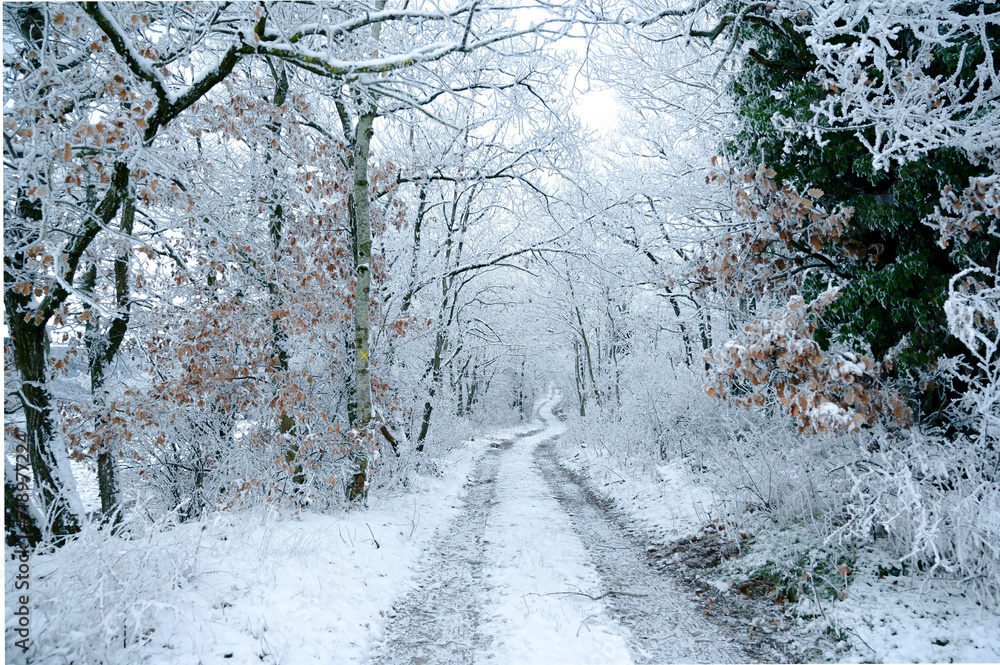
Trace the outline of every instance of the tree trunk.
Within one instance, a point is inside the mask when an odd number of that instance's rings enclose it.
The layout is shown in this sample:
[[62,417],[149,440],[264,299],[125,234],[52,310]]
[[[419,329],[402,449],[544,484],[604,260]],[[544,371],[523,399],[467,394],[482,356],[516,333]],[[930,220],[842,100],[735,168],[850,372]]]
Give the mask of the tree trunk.
[[575,307],[578,322],[580,326],[580,333],[589,376],[595,399],[600,405],[600,393],[597,387],[589,342],[583,324],[581,313],[579,307]]
[[[92,397],[99,413],[96,428],[100,432],[107,417],[103,412],[106,401],[104,389],[107,369],[113,361],[124,340],[130,318],[131,300],[129,296],[128,272],[129,260],[127,252],[123,251],[115,260],[114,271],[116,302],[115,315],[105,335],[100,332],[100,320],[92,310],[87,322],[85,341],[88,352]],[[115,515],[119,504],[117,479],[116,442],[108,437],[99,441],[97,461],[101,511],[105,518]],[[122,218],[119,228],[122,235],[128,237],[133,233],[135,214],[135,199],[130,195],[124,202],[122,209]],[[92,293],[96,284],[96,264],[92,264],[84,278],[83,287]]]
[[61,537],[79,532],[81,517],[74,512],[66,495],[68,482],[61,474],[68,469],[68,465],[60,462],[66,451],[57,449],[62,441],[54,436],[56,427],[52,416],[53,410],[47,380],[48,335],[45,324],[26,321],[20,312],[28,308],[8,305],[8,310],[15,314],[9,318],[9,327],[15,341],[14,348],[15,363],[20,372],[22,380],[20,395],[25,410],[28,450],[35,482],[40,492],[53,535]]
[[[289,367],[288,337],[281,323],[284,304],[278,284],[269,281],[267,286],[272,314],[272,343],[278,369],[282,375],[287,375]],[[282,247],[284,212],[282,202],[284,195],[279,186],[282,176],[275,164],[271,169],[270,215],[269,230],[275,264],[280,263],[282,256]],[[299,486],[305,483],[304,467],[298,460],[299,448],[296,438],[297,430],[294,416],[283,411],[279,416],[279,436],[288,438],[284,459],[292,474],[291,479],[294,485]],[[285,104],[289,86],[288,78],[283,62],[279,62],[278,67],[271,70],[275,83],[274,95],[271,101],[272,105],[278,108]],[[281,122],[275,122],[267,126],[275,141],[280,141]],[[265,161],[270,163],[274,158],[269,148],[265,154]]]
[[418,436],[416,450],[423,453],[424,447],[424,441],[428,433],[433,409],[432,401],[436,393],[437,388],[441,380],[441,364],[443,353],[446,347],[446,337],[443,331],[439,328],[435,341],[435,350],[431,366],[432,374],[432,381],[428,393],[428,397],[425,403],[420,432]]
[[418,263],[419,254],[421,243],[421,234],[423,221],[427,211],[426,200],[427,196],[426,185],[422,185],[419,190],[418,196],[419,202],[413,229],[413,255],[409,273],[408,290],[402,301],[401,309],[401,313],[404,314],[409,310],[417,283]]
[[[356,413],[355,427],[361,434],[362,440],[366,439],[372,416],[372,403],[369,353],[370,325],[371,253],[372,241],[371,237],[368,168],[368,159],[375,115],[375,109],[371,107],[359,118],[356,134],[354,156],[354,198],[358,263],[354,308],[355,352],[355,391]],[[367,488],[368,462],[366,450],[362,450],[355,455],[356,465],[354,477],[348,489],[348,497],[352,500],[364,498]]]
[[582,359],[580,353],[580,341],[574,338],[575,372],[575,382],[580,408],[579,412],[581,417],[585,417],[586,413],[585,400],[586,398],[582,363]]
[[[60,444],[54,437],[51,400],[47,382],[48,335],[46,325],[49,318],[34,311],[32,292],[16,288],[17,275],[21,274],[29,260],[22,250],[8,254],[5,250],[4,296],[7,324],[13,347],[14,364],[20,374],[21,388],[18,395],[25,411],[27,450],[35,485],[39,490],[44,510],[53,534],[57,536],[66,536],[80,531],[79,517],[72,510],[64,494],[65,488],[59,473],[58,452],[54,448]],[[31,227],[43,221],[40,203],[23,200],[19,204],[19,214],[24,221],[10,219],[5,226],[5,248],[25,247],[37,239],[37,232]]]
[[[355,348],[356,357],[355,376],[356,417],[355,427],[360,433],[363,442],[367,439],[372,418],[372,401],[369,353],[370,325],[371,252],[372,244],[370,216],[370,199],[368,175],[368,163],[374,120],[378,114],[376,104],[372,101],[358,119],[353,145],[355,237],[357,257],[357,275],[354,308]],[[352,481],[347,489],[348,498],[353,501],[366,497],[369,467],[365,444],[355,455],[356,468]],[[377,44],[380,37],[381,23],[375,22],[371,29],[372,41]],[[385,0],[376,0],[376,10],[381,11],[385,5]]]
[[[597,387],[594,371],[589,341],[586,335],[585,327],[582,319],[582,315],[578,305],[576,304],[575,295],[570,275],[567,273],[567,279],[578,325],[590,380],[594,396],[600,406],[600,393]],[[585,410],[584,409],[581,402],[581,411]],[[584,395],[589,394],[585,389]]]
[[22,471],[27,471],[28,465],[27,447],[21,438],[15,437],[18,442],[15,455],[17,467],[13,467],[5,456],[4,483],[4,504],[6,544],[13,547],[24,541],[32,547],[42,541],[41,519],[32,510],[29,489],[29,478]]
[[477,403],[476,396],[479,385],[477,373],[478,366],[474,363],[471,376],[466,388],[467,398],[465,409],[467,415],[472,413],[472,407]]
[[711,332],[711,320],[709,311],[700,303],[696,303],[699,319],[699,328],[701,340],[705,358],[704,365],[706,372],[711,370],[711,364],[709,360],[709,355],[712,347]]
[[525,361],[523,357],[519,383],[517,400],[519,407],[520,415],[522,422],[525,418],[525,411],[528,407],[524,388],[525,378]]
[[687,328],[681,319],[682,314],[676,297],[669,288],[665,290],[670,301],[676,318],[677,318],[685,351],[685,361],[688,367],[692,367],[694,363],[694,351],[692,342]]
[[[456,276],[446,276],[441,279],[441,293],[442,301],[439,311],[434,356],[429,370],[432,375],[432,380],[425,403],[423,416],[416,450],[421,453],[424,449],[423,443],[429,431],[433,406],[432,402],[437,390],[443,383],[442,367],[443,353],[449,346],[448,330],[454,320],[458,301],[458,289],[454,288]],[[458,214],[460,195],[456,192],[449,213],[445,213],[447,225],[447,235],[444,243],[445,249],[444,259],[446,267],[458,264],[461,256],[473,194],[469,194],[464,211],[460,221]]]

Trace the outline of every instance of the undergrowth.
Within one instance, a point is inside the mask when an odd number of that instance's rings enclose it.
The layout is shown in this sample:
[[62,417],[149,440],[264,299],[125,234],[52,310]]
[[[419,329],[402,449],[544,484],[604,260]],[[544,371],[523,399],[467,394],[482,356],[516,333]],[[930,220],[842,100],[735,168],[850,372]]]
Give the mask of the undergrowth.
[[792,421],[773,408],[731,409],[704,395],[697,375],[657,376],[649,370],[622,384],[622,402],[591,410],[587,418],[571,417],[569,438],[589,451],[583,457],[625,480],[630,492],[657,488],[656,468],[681,467],[692,484],[712,499],[698,502],[700,522],[687,537],[667,545],[667,553],[693,574],[713,580],[720,590],[790,610],[840,650],[850,643],[866,649],[852,622],[839,620],[857,606],[856,588],[873,597],[940,581],[963,603],[993,615],[1000,606],[1000,489],[990,475],[992,450],[983,440],[918,428],[892,434],[875,428],[846,435],[803,436]]

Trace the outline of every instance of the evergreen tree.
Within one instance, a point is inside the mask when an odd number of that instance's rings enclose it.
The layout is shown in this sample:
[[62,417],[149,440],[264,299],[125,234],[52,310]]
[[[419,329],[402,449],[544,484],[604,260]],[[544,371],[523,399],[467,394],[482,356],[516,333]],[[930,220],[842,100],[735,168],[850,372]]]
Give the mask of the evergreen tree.
[[[925,221],[935,213],[943,191],[962,190],[972,178],[990,175],[989,159],[956,147],[939,146],[899,159],[880,159],[870,147],[878,144],[881,126],[875,122],[847,127],[821,123],[817,110],[834,101],[841,109],[839,93],[817,55],[829,48],[850,49],[859,41],[850,34],[817,34],[813,16],[780,10],[759,14],[758,5],[740,2],[729,5],[718,26],[729,29],[730,38],[748,55],[728,87],[738,113],[738,128],[725,147],[747,171],[762,163],[773,170],[777,185],[791,185],[799,191],[818,188],[825,209],[845,208],[848,228],[831,244],[810,244],[801,237],[762,249],[768,260],[789,260],[797,267],[809,268],[801,290],[807,301],[814,299],[832,283],[840,287],[839,296],[817,315],[815,338],[825,350],[831,341],[845,342],[859,352],[866,353],[897,375],[932,366],[939,357],[962,355],[966,349],[949,333],[944,310],[950,277],[972,264],[996,265],[1000,238],[980,232],[963,244],[942,248],[938,231]],[[919,51],[917,34],[903,26],[887,38],[899,57],[879,67],[871,57],[858,60],[871,90],[917,63],[931,77],[957,77],[957,88],[974,89],[977,72],[987,58],[995,58],[975,33],[954,35],[946,46],[933,51],[933,60],[919,63],[908,62]],[[912,395],[925,413],[933,413],[956,396],[957,386],[945,391],[925,385]],[[995,22],[986,27],[987,42],[1000,46],[1000,28]],[[952,8],[966,16],[980,11],[978,3],[965,3]]]

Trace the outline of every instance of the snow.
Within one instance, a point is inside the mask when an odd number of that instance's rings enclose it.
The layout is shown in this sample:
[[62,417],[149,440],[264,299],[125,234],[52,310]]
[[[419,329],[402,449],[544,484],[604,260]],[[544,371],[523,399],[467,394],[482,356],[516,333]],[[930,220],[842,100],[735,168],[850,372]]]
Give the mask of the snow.
[[445,479],[421,479],[423,486],[413,495],[338,517],[305,513],[297,517],[283,517],[257,524],[249,534],[230,543],[214,541],[208,549],[201,577],[190,598],[191,621],[174,626],[174,634],[162,636],[175,647],[168,657],[148,662],[177,662],[178,649],[200,659],[215,659],[231,652],[236,662],[250,662],[266,652],[278,660],[293,658],[296,663],[327,663],[332,652],[345,662],[362,662],[380,633],[393,599],[409,584],[412,569],[435,531],[458,511],[456,505],[466,472],[482,450],[482,445],[468,445],[449,461]]
[[563,463],[576,472],[590,478],[591,484],[601,495],[610,499],[615,506],[640,522],[655,542],[666,543],[695,533],[700,526],[717,514],[716,502],[711,489],[696,482],[681,461],[673,461],[657,466],[655,478],[616,469],[608,453],[587,448],[581,450],[565,448]]
[[860,641],[854,652],[841,660],[845,662],[1000,662],[1000,618],[984,610],[964,594],[960,584],[947,580],[930,580],[916,585],[910,580],[901,577],[895,584],[875,583],[870,579],[851,585],[849,600],[833,607],[837,622],[850,628]]
[[540,417],[546,425],[545,430],[516,444],[503,460],[497,476],[497,504],[485,536],[489,542],[487,574],[496,585],[488,592],[486,601],[494,613],[485,630],[495,636],[495,663],[631,663],[621,630],[607,613],[604,603],[591,599],[600,595],[600,580],[566,513],[562,511],[533,462],[533,454],[538,445],[563,433],[565,428],[551,413],[559,398],[546,403],[540,410]]
[[[1000,662],[1000,616],[983,609],[960,581],[946,577],[880,574],[879,567],[889,571],[899,565],[899,560],[883,551],[859,548],[854,562],[849,562],[851,577],[843,600],[823,600],[819,606],[807,594],[798,605],[798,624],[791,635],[800,647],[809,649],[810,660],[834,662]],[[706,581],[724,591],[732,580],[745,579],[751,572],[778,561],[794,560],[809,552],[811,556],[835,550],[825,548],[809,527],[802,525],[759,534],[756,543],[744,556],[725,563]],[[828,638],[828,631],[844,634],[845,641],[833,641]]]
[[69,463],[72,470],[72,475],[75,480],[77,489],[76,493],[81,503],[84,512],[91,513],[100,509],[101,505],[99,483],[96,471],[83,462],[72,460]]
[[81,501],[71,463],[66,451],[67,449],[61,435],[57,433],[54,445],[50,447],[51,454],[57,464],[52,470],[57,486],[65,488],[64,496],[71,511],[81,519],[85,514],[84,505]]
[[[567,480],[557,492],[550,472],[547,478],[539,455],[558,440],[565,462],[639,527],[649,542],[668,543],[692,534],[719,511],[712,491],[682,462],[661,463],[652,474],[631,474],[616,468],[611,455],[567,441],[565,425],[552,413],[562,396],[551,389],[531,423],[462,443],[439,460],[437,477],[417,476],[407,494],[373,495],[370,505],[336,515],[272,510],[218,513],[206,521],[184,524],[120,542],[94,530],[55,552],[32,558],[35,656],[62,653],[68,660],[159,664],[201,662],[327,663],[334,652],[341,663],[384,662],[388,633],[406,594],[426,613],[400,609],[435,639],[435,620],[455,621],[465,644],[453,646],[438,633],[429,653],[457,653],[463,662],[530,663],[632,663],[637,636],[622,621],[628,611],[608,597],[608,589],[637,590],[657,597],[638,604],[679,622],[671,650],[691,661],[713,653],[705,643],[712,630],[668,579],[654,582],[608,570],[627,558],[624,539],[613,546],[595,535],[600,515],[567,510]],[[878,580],[878,564],[890,569],[896,561],[877,551],[856,559],[844,600],[814,605],[807,597],[798,604],[799,619],[787,637],[811,660],[847,662],[997,662],[1000,658],[998,616],[981,608],[956,580],[906,577]],[[804,524],[761,533],[746,555],[705,573],[704,582],[723,593],[752,571],[823,548]],[[468,581],[460,597],[440,606],[422,607],[419,590],[456,575]],[[479,532],[468,535],[471,483],[489,484],[491,494],[479,494]],[[474,549],[460,539],[432,556],[445,531],[455,536],[456,529],[478,544]],[[11,663],[29,663],[8,634],[7,657]],[[664,633],[662,624],[642,625],[650,644]],[[739,645],[709,640],[723,660]],[[93,485],[92,473],[76,466],[82,490]],[[475,625],[463,625],[457,609],[469,606]],[[7,566],[6,581],[9,596],[16,570]],[[122,640],[121,631],[144,636],[141,642]],[[634,570],[648,570],[639,549]],[[6,606],[6,624],[13,624],[13,606]],[[828,631],[847,636],[837,643],[827,637]],[[481,472],[488,456],[493,454],[491,471]],[[437,599],[448,595],[449,587],[439,585]],[[117,594],[114,612],[103,604]]]
[[[473,586],[445,614],[467,604],[481,620],[467,629],[485,637],[478,649],[462,653],[480,663],[632,663],[630,641],[636,639],[609,607],[608,588],[655,593],[658,613],[691,634],[677,634],[676,653],[694,653],[699,660],[708,653],[695,637],[709,631],[676,588],[644,585],[641,575],[651,575],[641,548],[632,553],[632,574],[618,580],[604,569],[615,567],[607,552],[592,553],[594,527],[581,527],[582,514],[571,514],[554,489],[551,463],[546,478],[539,460],[539,448],[555,441],[566,429],[552,412],[562,396],[551,389],[533,422],[490,436],[479,436],[455,448],[438,463],[438,477],[417,476],[407,494],[373,497],[372,504],[337,515],[264,509],[218,513],[204,521],[151,529],[144,535],[119,540],[88,526],[79,539],[52,553],[33,556],[34,658],[61,654],[66,660],[156,664],[210,662],[328,663],[332,653],[343,663],[379,662],[378,649],[403,597],[445,575],[466,578],[471,563]],[[473,482],[490,484],[492,493],[477,506],[481,553],[448,551],[442,560],[428,555],[469,510],[464,500]],[[30,663],[8,636],[8,662]],[[661,468],[665,484],[680,484],[683,475],[673,467]],[[697,523],[694,505],[675,516],[685,525]],[[472,478],[488,453],[494,455],[490,473]],[[658,639],[663,632],[647,622],[642,627]],[[12,591],[14,569],[7,567],[7,591]],[[589,514],[587,524],[602,522],[600,515]],[[424,613],[409,611],[419,626]],[[7,605],[7,626],[16,619]],[[621,541],[610,547],[617,551],[627,546]],[[468,519],[457,528],[466,535]],[[432,648],[447,649],[443,641]]]
[[[950,577],[904,576],[880,579],[879,566],[889,569],[899,565],[898,559],[878,550],[857,556],[844,600],[822,602],[822,609],[807,597],[794,607],[800,617],[789,637],[792,649],[800,649],[809,661],[842,662],[1000,662],[1000,616],[983,608],[960,581]],[[562,448],[563,462],[588,478],[588,484],[613,504],[654,542],[669,543],[697,533],[699,527],[718,515],[712,492],[678,461],[657,467],[657,476],[635,474],[624,477],[617,471],[612,457],[592,449],[566,444]],[[820,551],[826,546],[807,525],[787,525],[779,530],[758,533],[755,544],[746,553],[701,576],[701,581],[720,592],[732,593],[732,582],[745,579],[775,562],[795,561],[805,553]],[[827,630],[844,633],[847,640],[836,642],[828,638]]]
[[[440,463],[441,477],[417,477],[412,492],[402,496],[374,498],[371,506],[339,515],[269,511],[218,514],[207,522],[186,524],[152,536],[151,543],[137,543],[136,550],[155,546],[164,562],[161,569],[149,569],[148,574],[177,569],[177,578],[142,579],[144,600],[151,599],[157,605],[147,644],[122,650],[102,644],[107,639],[88,612],[98,612],[99,598],[64,598],[68,585],[55,586],[64,576],[92,577],[84,571],[71,572],[86,552],[86,545],[69,544],[54,554],[33,557],[32,570],[62,571],[48,580],[34,582],[37,631],[32,640],[51,649],[71,643],[93,643],[94,651],[108,650],[108,662],[187,663],[220,661],[230,653],[234,663],[261,662],[328,663],[333,652],[339,662],[364,662],[373,643],[379,638],[393,600],[408,587],[414,568],[435,532],[459,511],[466,476],[490,440],[482,438],[456,448]],[[8,632],[7,663],[28,663]],[[115,557],[125,561],[128,541],[116,546]],[[8,595],[12,589],[14,569],[5,570]],[[46,622],[41,615],[50,606],[60,613]],[[13,607],[6,605],[6,623],[11,625]],[[81,634],[71,635],[68,626],[82,626]],[[122,579],[136,571],[115,570]]]

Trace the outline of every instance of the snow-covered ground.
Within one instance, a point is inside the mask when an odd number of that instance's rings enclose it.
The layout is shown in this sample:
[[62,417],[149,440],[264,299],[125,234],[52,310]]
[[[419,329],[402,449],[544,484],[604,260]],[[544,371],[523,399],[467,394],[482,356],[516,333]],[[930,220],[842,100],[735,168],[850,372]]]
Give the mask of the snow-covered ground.
[[[899,567],[899,561],[882,552],[865,547],[863,552],[853,552],[849,582],[844,588],[843,599],[819,602],[809,597],[774,611],[792,618],[793,626],[779,638],[797,658],[812,661],[857,662],[1000,662],[1000,615],[982,607],[959,580],[946,576],[894,576],[879,572]],[[684,538],[704,535],[698,530],[719,514],[709,484],[678,462],[657,467],[655,475],[628,474],[611,455],[595,446],[586,448],[565,440],[559,450],[561,463],[585,478],[585,484],[614,507],[625,520],[635,525],[652,544],[668,545]],[[825,545],[804,525],[787,525],[779,530],[760,532],[742,556],[723,561],[718,567],[689,574],[706,584],[733,597],[733,585],[783,561],[793,561],[802,556],[819,556]]]
[[[538,405],[535,422],[468,442],[452,450],[439,464],[440,477],[417,477],[411,492],[390,498],[374,496],[370,505],[339,515],[269,511],[220,513],[204,522],[171,526],[130,540],[87,532],[55,553],[32,557],[32,651],[26,656],[13,645],[14,635],[7,630],[7,661],[14,663],[381,663],[542,663],[743,662],[748,657],[738,642],[722,636],[703,618],[687,593],[650,567],[645,548],[628,539],[558,465],[552,444],[565,429],[551,411],[562,396],[552,390]],[[7,565],[7,595],[11,597],[14,569]],[[12,603],[7,603],[7,627],[14,623]]]
[[[841,662],[939,662],[1000,663],[1000,615],[981,606],[961,581],[946,573],[933,577],[929,575],[880,575],[879,568],[890,570],[901,565],[897,559],[880,550],[865,549],[847,562],[852,579],[843,589],[843,599],[818,601],[806,594],[798,605],[797,614],[814,618],[799,621],[795,631],[802,647],[811,660],[827,660]],[[822,546],[806,527],[797,526],[761,534],[745,556],[725,562],[711,578],[721,585],[744,579],[770,562],[796,560],[811,544],[813,552],[823,551]]]
[[[891,662],[1000,662],[1000,621],[947,579],[878,578],[878,566],[893,567],[874,550],[856,557],[844,600],[819,604],[807,599],[779,611],[790,619],[781,635],[763,619],[741,627],[734,617],[707,618],[712,600],[697,598],[654,565],[666,545],[694,535],[716,512],[711,489],[681,465],[669,463],[644,476],[616,467],[612,457],[565,439],[565,426],[553,413],[562,396],[553,389],[538,405],[534,422],[462,443],[437,462],[438,476],[415,476],[406,494],[372,494],[370,505],[334,515],[271,510],[219,513],[201,522],[167,526],[126,540],[91,530],[56,552],[31,558],[32,651],[25,655],[14,644],[13,566],[6,566],[6,658],[13,663],[507,663],[740,662],[758,658]],[[794,559],[808,543],[805,532],[790,528],[758,534],[745,555],[700,572],[699,582],[721,592],[776,561]],[[750,639],[754,627],[779,639]]]
[[747,659],[739,644],[718,636],[714,627],[702,618],[685,593],[649,567],[644,550],[620,535],[615,525],[563,475],[552,452],[552,442],[566,429],[551,412],[561,396],[552,392],[539,408],[540,432],[504,441],[492,447],[474,472],[464,512],[434,545],[423,563],[416,587],[392,611],[396,618],[371,662],[412,663],[620,663],[643,662],[741,662]]
[[[203,523],[184,524],[136,541],[106,539],[103,534],[86,535],[51,555],[35,556],[32,561],[32,651],[26,654],[12,645],[16,637],[6,630],[6,658],[9,663],[212,663],[366,663],[369,651],[382,634],[392,602],[410,586],[414,570],[436,532],[460,512],[468,474],[494,439],[487,436],[463,444],[438,463],[440,477],[418,476],[405,496],[373,497],[370,506],[339,515],[278,512],[221,513]],[[6,572],[6,626],[14,624],[12,597],[14,567],[7,561]],[[497,436],[515,436],[525,429],[520,426]]]
[[539,444],[561,434],[564,428],[551,413],[552,399],[542,406],[540,414],[547,426],[541,433],[517,443],[504,455],[496,476],[495,504],[487,521],[484,537],[490,544],[486,558],[486,569],[492,585],[485,598],[491,616],[482,630],[495,637],[493,649],[498,663],[540,663],[565,662],[616,663],[629,662],[624,640],[603,602],[592,599],[600,594],[600,580],[568,516],[559,506],[533,462],[532,453]]

